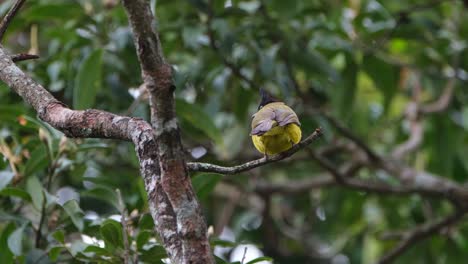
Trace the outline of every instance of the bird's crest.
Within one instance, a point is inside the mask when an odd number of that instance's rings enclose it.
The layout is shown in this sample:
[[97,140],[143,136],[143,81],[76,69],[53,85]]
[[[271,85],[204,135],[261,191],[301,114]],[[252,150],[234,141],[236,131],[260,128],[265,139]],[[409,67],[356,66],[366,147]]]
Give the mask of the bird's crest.
[[270,93],[262,88],[260,88],[260,92],[261,98],[260,105],[259,103],[258,110],[259,110],[264,106],[270,103],[275,102],[279,102],[281,101],[270,94]]

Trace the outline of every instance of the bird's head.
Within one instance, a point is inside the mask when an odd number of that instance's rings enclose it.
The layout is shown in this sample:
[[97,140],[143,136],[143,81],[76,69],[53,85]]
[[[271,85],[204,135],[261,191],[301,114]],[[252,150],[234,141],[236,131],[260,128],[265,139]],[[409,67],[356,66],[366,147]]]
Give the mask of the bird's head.
[[270,103],[275,102],[279,102],[281,101],[270,94],[270,93],[262,88],[260,88],[260,93],[261,99],[260,103],[258,107],[258,111],[259,110],[264,106]]

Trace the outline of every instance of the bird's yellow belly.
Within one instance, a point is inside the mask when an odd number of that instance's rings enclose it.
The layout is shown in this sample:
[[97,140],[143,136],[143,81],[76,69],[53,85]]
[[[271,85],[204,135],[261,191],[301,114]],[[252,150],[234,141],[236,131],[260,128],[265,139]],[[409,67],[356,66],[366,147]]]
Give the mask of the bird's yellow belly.
[[279,126],[273,128],[261,136],[253,135],[252,138],[253,143],[257,150],[262,153],[268,155],[274,155],[285,151],[291,148],[295,144],[299,142],[301,138],[301,130],[299,126],[295,124],[289,124],[283,127]]

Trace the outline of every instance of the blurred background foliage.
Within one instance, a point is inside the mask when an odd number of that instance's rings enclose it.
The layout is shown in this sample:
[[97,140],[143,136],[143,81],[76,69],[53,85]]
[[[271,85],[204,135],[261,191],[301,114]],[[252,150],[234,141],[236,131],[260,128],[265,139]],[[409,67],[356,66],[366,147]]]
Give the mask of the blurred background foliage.
[[[424,136],[418,150],[403,158],[409,165],[464,184],[468,175],[468,132],[467,51],[468,21],[466,1],[297,0],[197,0],[183,1],[151,0],[151,6],[157,9],[157,25],[167,59],[174,67],[178,116],[188,159],[227,165],[232,165],[260,157],[251,144],[249,136],[250,117],[257,110],[259,86],[266,88],[292,106],[300,117],[304,136],[319,126],[324,128],[324,138],[312,145],[313,149],[337,148],[328,157],[337,167],[353,159],[353,152],[338,147],[347,142],[321,113],[327,113],[354,132],[373,149],[384,156],[409,137],[411,125],[404,114],[410,102],[423,103],[437,101],[450,79],[456,80],[451,104],[443,111],[426,116],[421,120]],[[149,263],[160,263],[165,254],[153,229],[137,159],[131,144],[109,140],[69,139],[36,118],[36,113],[4,84],[0,84],[0,212],[0,263],[75,263],[84,262],[121,263],[129,246],[131,259]],[[451,212],[451,205],[446,201],[413,195],[399,197],[359,192],[339,187],[326,187],[298,193],[268,194],[255,192],[258,182],[285,184],[327,173],[303,150],[290,159],[235,176],[200,173],[193,175],[193,183],[203,206],[219,262],[241,260],[244,243],[252,244],[248,251],[273,257],[275,263],[373,263],[395,245],[395,241],[381,240],[382,232],[409,228]],[[126,15],[117,0],[28,0],[9,28],[3,45],[13,53],[27,52],[40,55],[40,59],[18,64],[64,103],[76,109],[94,108],[148,119],[148,106],[138,88],[141,84],[140,72]],[[463,222],[442,236],[436,236],[417,244],[399,258],[395,263],[459,263],[468,257],[468,225]],[[358,170],[356,177],[393,182],[392,176],[373,167]],[[0,15],[4,15],[14,2],[9,0],[0,2]],[[122,228],[121,214],[126,215],[127,229]],[[232,256],[240,249],[241,258]]]

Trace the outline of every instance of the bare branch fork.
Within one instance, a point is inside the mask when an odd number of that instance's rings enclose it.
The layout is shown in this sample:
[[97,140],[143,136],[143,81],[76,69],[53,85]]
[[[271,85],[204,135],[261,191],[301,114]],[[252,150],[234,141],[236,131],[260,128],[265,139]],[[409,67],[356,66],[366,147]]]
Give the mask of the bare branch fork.
[[[5,33],[12,20],[17,13],[19,11],[26,0],[17,0],[11,8],[4,17],[0,23],[0,41],[2,41]],[[12,60],[15,62],[39,58],[39,56],[30,54],[26,54],[22,53],[11,56]]]

